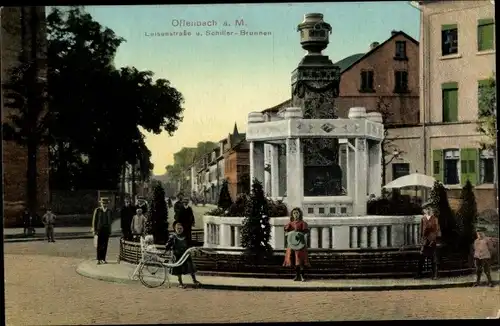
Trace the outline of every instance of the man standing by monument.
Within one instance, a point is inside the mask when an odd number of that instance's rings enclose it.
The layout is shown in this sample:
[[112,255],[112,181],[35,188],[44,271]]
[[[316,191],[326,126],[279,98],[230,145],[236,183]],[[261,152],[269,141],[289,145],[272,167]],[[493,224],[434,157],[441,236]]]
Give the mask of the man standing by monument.
[[97,264],[107,263],[106,259],[108,243],[111,231],[111,226],[113,221],[111,208],[110,210],[108,206],[109,202],[108,198],[101,198],[101,206],[95,210],[94,215],[92,227],[94,233],[97,237]]
[[174,207],[174,220],[177,220],[179,215],[183,209],[184,205],[183,204],[183,194],[181,193],[180,192],[177,196],[177,200],[174,204],[173,209]]
[[121,210],[120,212],[121,224],[121,228],[123,236],[125,240],[130,241],[132,237],[131,232],[131,225],[133,217],[134,216],[136,212],[136,208],[135,207],[131,205],[131,202],[129,198],[125,198],[124,205]]
[[437,243],[437,239],[440,233],[439,221],[438,220],[434,213],[434,209],[432,207],[430,202],[423,204],[423,212],[424,214],[421,220],[420,227],[420,232],[422,239],[419,261],[418,262],[418,267],[417,278],[421,278],[423,269],[424,263],[427,258],[431,260],[432,272],[432,278],[436,280],[438,276],[437,255],[436,251]]

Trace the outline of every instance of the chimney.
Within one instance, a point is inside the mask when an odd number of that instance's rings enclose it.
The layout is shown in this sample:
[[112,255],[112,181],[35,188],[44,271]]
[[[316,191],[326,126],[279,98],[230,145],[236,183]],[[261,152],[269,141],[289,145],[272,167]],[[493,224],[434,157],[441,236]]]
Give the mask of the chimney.
[[370,50],[372,50],[378,46],[379,46],[380,43],[378,42],[374,42],[370,44]]
[[395,34],[399,32],[395,30],[392,30],[391,32],[391,36],[395,35]]

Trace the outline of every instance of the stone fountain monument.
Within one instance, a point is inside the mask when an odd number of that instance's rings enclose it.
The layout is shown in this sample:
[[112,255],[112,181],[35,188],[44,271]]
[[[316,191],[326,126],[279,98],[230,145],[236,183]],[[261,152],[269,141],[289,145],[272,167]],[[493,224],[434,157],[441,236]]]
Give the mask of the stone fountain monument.
[[[284,200],[289,209],[300,206],[311,229],[310,248],[341,250],[363,248],[398,248],[403,245],[416,245],[418,238],[418,216],[367,216],[367,203],[369,195],[380,195],[382,187],[381,159],[384,130],[381,113],[375,112],[367,113],[365,108],[355,106],[349,110],[348,118],[337,118],[333,102],[339,93],[340,71],[322,51],[327,47],[332,27],[324,21],[322,13],[305,14],[304,21],[298,25],[301,45],[307,52],[293,72],[291,80],[292,92],[292,107],[284,109],[270,119],[261,112],[251,112],[248,116],[246,138],[250,145],[250,176],[265,184],[265,174],[270,172],[272,197],[278,197],[281,188],[286,188]],[[240,248],[240,229],[244,218],[204,216],[205,247],[219,250]],[[270,218],[272,236],[271,244],[276,251],[286,247],[283,226],[289,221],[289,217]],[[279,147],[285,147],[285,153],[280,155]],[[270,160],[266,163],[266,155],[269,149]],[[285,181],[280,180],[282,175],[286,175]]]
[[[336,114],[333,100],[339,95],[340,73],[340,68],[334,65],[328,57],[321,53],[327,47],[332,29],[328,23],[324,22],[322,13],[306,14],[303,22],[299,24],[297,29],[300,33],[300,42],[304,50],[308,51],[292,74],[292,105],[302,109],[304,119],[336,119]],[[338,163],[338,156],[339,142],[337,138],[318,138],[314,139],[303,139],[302,143],[304,166],[304,196],[336,196],[343,194],[342,183],[342,173]]]

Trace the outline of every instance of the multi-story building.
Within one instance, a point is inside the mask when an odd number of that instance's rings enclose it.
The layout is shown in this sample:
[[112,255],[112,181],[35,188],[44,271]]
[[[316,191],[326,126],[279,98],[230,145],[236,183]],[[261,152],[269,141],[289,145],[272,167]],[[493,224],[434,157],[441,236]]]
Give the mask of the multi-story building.
[[250,190],[250,172],[249,149],[249,145],[246,141],[245,137],[245,133],[239,133],[239,132],[235,123],[233,133],[228,136],[227,140],[224,144],[224,176],[228,183],[229,191],[233,201],[235,200],[237,195],[241,193],[248,193]]
[[494,153],[482,149],[480,144],[485,138],[477,131],[478,103],[484,81],[494,76],[496,70],[494,33],[495,27],[494,1],[478,0],[476,1],[420,1],[417,7],[421,10],[420,85],[420,117],[421,127],[408,130],[407,134],[412,133],[422,139],[421,146],[411,150],[423,154],[420,160],[423,172],[430,175],[441,181],[450,189],[449,197],[458,198],[459,190],[468,179],[474,185],[479,209],[495,208],[495,193],[494,188],[495,174]]
[[[38,47],[36,51],[37,60],[40,68],[39,72],[40,78],[45,78],[46,74],[46,22],[45,7],[2,7],[0,13],[0,20],[2,40],[0,45],[1,61],[1,83],[4,84],[8,80],[10,70],[20,64],[20,57],[22,49],[26,53],[32,53],[31,40],[34,34],[38,39]],[[26,149],[12,141],[3,140],[3,157],[4,213],[6,226],[19,217],[26,204],[26,193],[27,181],[26,177],[27,155]],[[48,204],[50,200],[49,185],[49,159],[47,146],[41,146],[38,151],[37,162],[37,190],[38,204],[40,208]],[[1,101],[2,123],[8,121],[11,113],[6,102],[5,91],[2,87]],[[41,28],[33,32],[31,21],[35,16]]]
[[[341,118],[346,118],[350,107],[366,107],[368,111],[382,110],[388,132],[385,143],[384,175],[387,181],[410,173],[410,165],[418,155],[405,148],[419,142],[418,137],[401,135],[400,129],[419,125],[419,42],[402,31],[392,31],[390,37],[381,43],[377,42],[371,43],[367,52],[354,54],[335,63],[341,70],[340,92],[334,103],[337,116]],[[291,99],[276,106],[263,111],[267,119],[277,119],[283,109],[291,105]],[[265,188],[269,193],[270,185],[270,172],[266,169],[265,178]],[[285,175],[280,178],[280,196],[284,196],[284,185]],[[269,152],[270,148],[266,146],[265,153],[266,165],[270,157]],[[283,154],[278,156],[284,160]],[[419,169],[415,165],[413,169]]]

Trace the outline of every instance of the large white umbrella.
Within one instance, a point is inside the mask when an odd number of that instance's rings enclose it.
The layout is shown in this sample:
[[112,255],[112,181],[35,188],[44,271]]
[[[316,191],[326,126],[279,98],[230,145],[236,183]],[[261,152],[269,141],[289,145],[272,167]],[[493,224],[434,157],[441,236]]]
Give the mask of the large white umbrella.
[[398,188],[415,187],[419,187],[432,188],[436,179],[430,176],[428,176],[423,174],[415,173],[414,174],[410,174],[399,178],[385,185],[384,188],[390,189],[391,188]]

